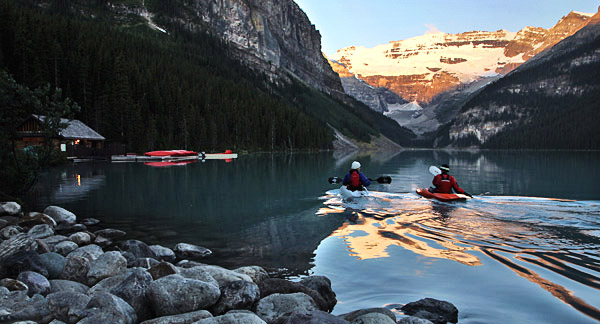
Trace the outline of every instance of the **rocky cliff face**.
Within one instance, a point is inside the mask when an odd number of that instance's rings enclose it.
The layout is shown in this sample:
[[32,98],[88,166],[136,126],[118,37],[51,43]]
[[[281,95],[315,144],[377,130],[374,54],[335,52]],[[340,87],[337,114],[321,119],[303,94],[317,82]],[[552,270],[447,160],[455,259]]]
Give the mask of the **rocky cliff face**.
[[[600,92],[600,84],[597,74],[600,69],[600,12],[586,20],[586,24],[579,31],[531,59],[500,80],[486,88],[473,99],[466,106],[456,117],[449,130],[450,146],[481,146],[495,139],[498,146],[500,141],[519,143],[527,140],[519,137],[534,137],[526,134],[533,134],[533,129],[538,132],[529,147],[535,147],[535,142],[544,142],[547,137],[556,136],[560,137],[579,136],[573,143],[581,143],[593,139],[597,133],[597,126],[590,127],[587,122],[598,118],[597,102]],[[594,144],[583,144],[582,148],[592,148]]]
[[492,76],[499,73],[506,74],[538,53],[552,46],[582,28],[590,18],[590,14],[571,12],[550,29],[527,27],[516,33],[503,30],[493,32],[475,31],[458,34],[432,33],[405,40],[392,42],[371,48],[367,48],[356,46],[340,49],[331,59],[346,66],[349,72],[373,86],[387,88],[409,101],[417,101],[420,105],[425,106],[432,101],[434,97],[442,93],[459,88],[464,84],[476,81],[480,78]]

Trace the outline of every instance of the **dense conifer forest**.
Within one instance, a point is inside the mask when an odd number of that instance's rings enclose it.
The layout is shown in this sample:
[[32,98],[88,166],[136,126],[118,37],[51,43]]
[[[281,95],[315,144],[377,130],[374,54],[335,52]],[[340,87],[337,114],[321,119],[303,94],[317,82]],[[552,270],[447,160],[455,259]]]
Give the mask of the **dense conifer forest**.
[[[168,33],[149,29],[140,17],[133,16],[126,24],[117,24],[111,19],[88,19],[68,14],[68,1],[54,1],[44,9],[12,1],[2,0],[0,4],[0,70],[6,71],[20,84],[33,89],[49,84],[54,88],[62,88],[63,95],[72,99],[82,108],[73,118],[83,121],[107,138],[107,143],[123,143],[128,151],[141,152],[154,149],[184,148],[211,152],[228,148],[238,150],[298,150],[331,148],[333,133],[329,125],[358,140],[367,141],[381,133],[400,143],[408,143],[414,134],[358,102],[348,105],[298,83],[276,86],[265,77],[250,70],[232,59],[226,44],[203,32],[192,33],[172,25]],[[163,13],[173,9],[158,2],[156,4]],[[101,8],[103,1],[88,2]]]

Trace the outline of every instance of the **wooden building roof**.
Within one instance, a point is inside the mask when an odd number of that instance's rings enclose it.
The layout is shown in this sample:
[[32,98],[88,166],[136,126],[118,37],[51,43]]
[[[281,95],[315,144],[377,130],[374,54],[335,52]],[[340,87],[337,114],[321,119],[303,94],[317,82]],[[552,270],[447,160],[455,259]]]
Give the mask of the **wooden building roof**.
[[[58,135],[66,139],[74,139],[97,140],[105,140],[105,138],[82,122],[78,120],[72,120],[61,118],[61,123],[64,123],[68,125],[66,128],[62,129]],[[43,123],[46,117],[47,116],[37,115],[33,114],[32,117]]]

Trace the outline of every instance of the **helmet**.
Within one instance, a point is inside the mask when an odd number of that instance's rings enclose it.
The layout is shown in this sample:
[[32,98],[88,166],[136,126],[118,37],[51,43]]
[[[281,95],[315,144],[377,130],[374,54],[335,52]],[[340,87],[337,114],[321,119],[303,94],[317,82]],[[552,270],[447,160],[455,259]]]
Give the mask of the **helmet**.
[[449,166],[448,164],[444,164],[440,166],[440,169],[443,171],[449,172],[450,170]]
[[351,169],[358,169],[362,166],[361,165],[358,161],[354,161],[351,166]]

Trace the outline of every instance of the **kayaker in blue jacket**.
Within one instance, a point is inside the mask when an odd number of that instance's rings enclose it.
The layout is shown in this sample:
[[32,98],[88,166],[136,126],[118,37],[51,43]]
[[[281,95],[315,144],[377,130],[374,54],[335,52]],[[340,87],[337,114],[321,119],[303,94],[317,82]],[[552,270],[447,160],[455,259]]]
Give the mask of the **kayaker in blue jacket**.
[[361,165],[358,161],[354,161],[351,166],[350,171],[345,176],[342,183],[344,185],[346,185],[347,189],[353,191],[362,190],[363,186],[368,187],[371,182],[360,170]]

